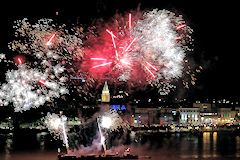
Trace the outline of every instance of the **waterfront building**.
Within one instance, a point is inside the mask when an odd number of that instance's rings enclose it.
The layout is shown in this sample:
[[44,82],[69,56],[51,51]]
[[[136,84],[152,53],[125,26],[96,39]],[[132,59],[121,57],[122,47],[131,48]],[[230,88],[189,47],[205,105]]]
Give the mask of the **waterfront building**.
[[165,125],[169,125],[178,123],[178,109],[170,108],[166,108],[157,107],[153,108],[135,108],[135,111],[133,115],[132,116],[131,125],[135,127],[145,127]]
[[199,111],[202,112],[212,112],[212,111],[215,107],[216,106],[210,103],[204,103],[196,102],[198,103],[193,103],[193,107],[195,108],[199,108]]
[[218,115],[216,109],[216,105],[211,103],[202,103],[198,102],[200,103],[193,103],[193,107],[198,107],[200,112],[199,115],[200,115],[199,119],[199,123],[202,124],[209,125],[216,124],[218,117]]
[[193,103],[193,107],[198,107],[200,112],[200,121],[199,119],[200,124],[209,125],[218,125],[231,124],[236,123],[236,119],[237,111],[232,109],[232,106],[228,103],[216,103],[218,104],[212,103],[202,103],[198,102],[200,103]]
[[181,124],[185,124],[198,125],[200,121],[199,122],[200,108],[196,107],[193,108],[181,108],[179,109],[180,113],[180,122]]
[[217,112],[209,111],[211,112],[200,112],[200,122],[201,124],[212,125],[216,124],[218,120],[218,116]]
[[135,113],[133,117],[132,117],[134,120],[134,122],[133,126],[136,127],[150,127],[150,125],[157,124],[159,124],[158,113],[158,108],[135,108]]
[[235,119],[237,112],[233,110],[231,109],[233,108],[219,108],[217,109],[218,113],[218,121],[217,121],[219,125],[231,124],[235,123]]

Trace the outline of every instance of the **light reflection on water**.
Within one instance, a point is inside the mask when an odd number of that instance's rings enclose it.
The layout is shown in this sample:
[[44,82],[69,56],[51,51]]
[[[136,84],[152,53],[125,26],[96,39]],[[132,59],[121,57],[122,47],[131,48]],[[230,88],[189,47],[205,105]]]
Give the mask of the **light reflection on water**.
[[[188,133],[172,134],[167,138],[163,138],[159,141],[158,139],[148,139],[149,141],[145,144],[151,145],[153,141],[157,141],[161,144],[160,147],[153,147],[149,150],[145,149],[139,153],[150,154],[154,160],[158,160],[165,159],[169,160],[182,159],[197,159],[218,160],[231,159],[231,160],[240,158],[240,139],[239,135],[235,135],[229,132],[205,132],[198,135],[193,135]],[[142,144],[142,146],[146,147],[148,145]]]
[[[166,134],[161,134],[153,136],[140,136],[136,133],[132,133],[130,137],[133,141],[132,145],[132,154],[144,155],[148,155],[152,157],[152,160],[161,160],[168,159],[166,160],[185,159],[202,159],[213,160],[217,159],[222,160],[226,158],[236,159],[240,157],[240,137],[236,135],[232,135],[231,133],[211,132],[205,132],[198,135],[194,135],[186,133]],[[57,149],[59,146],[53,142],[49,144],[50,138],[49,140],[50,135],[46,132],[40,132],[31,134],[26,137],[23,137],[24,140],[19,141],[14,138],[14,133],[4,134],[0,134],[0,159],[3,160],[56,160],[57,156]],[[38,142],[36,143],[30,141],[34,139]]]
[[[33,133],[32,134],[30,130],[30,135],[28,132],[26,135],[22,133],[18,135],[18,133],[13,134],[15,133],[1,134],[0,132],[0,160],[56,160],[57,154],[56,150],[46,150],[46,145],[50,145],[46,143],[46,140],[51,141],[53,140],[46,138],[50,135],[47,132]],[[38,142],[37,145],[31,140],[35,139]]]
[[235,154],[236,157],[240,157],[240,137],[238,136],[236,136],[236,150],[237,152]]
[[11,156],[10,157],[10,152],[12,148],[13,139],[12,138],[13,134],[9,134],[6,140],[5,151],[5,160],[10,160]]
[[50,152],[44,151],[46,152],[25,152],[17,153],[13,153],[9,155],[0,155],[0,159],[3,160],[57,160],[57,156],[56,152]]
[[39,132],[41,133],[37,133],[36,137],[38,142],[39,142],[40,150],[43,151],[45,150],[45,144],[46,146],[45,142],[46,140],[45,136],[49,133],[45,132]]
[[210,140],[211,137],[210,132],[204,132],[203,135],[203,150],[202,157],[205,158],[209,158],[213,155],[214,155],[215,158],[215,155],[213,154],[209,154],[211,153],[210,146],[211,148],[211,138]]

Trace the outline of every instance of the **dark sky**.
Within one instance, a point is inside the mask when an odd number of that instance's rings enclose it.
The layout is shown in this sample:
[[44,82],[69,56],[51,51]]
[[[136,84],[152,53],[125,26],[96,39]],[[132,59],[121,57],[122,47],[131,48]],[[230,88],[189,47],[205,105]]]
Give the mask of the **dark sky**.
[[232,3],[229,1],[218,1],[214,2],[202,1],[188,1],[180,0],[176,1],[166,0],[97,0],[82,0],[72,1],[68,0],[63,2],[59,1],[55,2],[45,1],[32,1],[29,3],[18,2],[16,3],[12,1],[1,5],[0,17],[1,19],[1,26],[0,33],[1,45],[0,52],[6,52],[7,44],[10,40],[11,30],[10,30],[13,20],[20,19],[25,17],[32,18],[39,18],[43,17],[50,18],[55,18],[55,12],[58,11],[62,21],[75,23],[77,15],[79,18],[79,23],[89,25],[96,18],[103,17],[106,19],[112,16],[117,11],[121,13],[132,9],[136,9],[139,4],[141,9],[155,9],[153,8],[166,9],[175,12],[181,13],[194,31],[195,47],[194,56],[196,63],[203,66],[204,70],[198,77],[196,86],[191,87],[189,93],[193,96],[210,96],[214,97],[235,96],[240,96],[239,69],[239,60],[240,54],[237,48],[240,44],[237,44],[239,38],[237,34],[239,31],[239,26],[236,24],[239,19],[237,9],[237,4]]

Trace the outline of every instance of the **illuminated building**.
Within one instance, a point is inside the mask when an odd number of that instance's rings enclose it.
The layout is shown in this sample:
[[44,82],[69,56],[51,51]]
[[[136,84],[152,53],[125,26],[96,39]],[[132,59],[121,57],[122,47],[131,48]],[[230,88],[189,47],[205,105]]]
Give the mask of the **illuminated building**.
[[226,124],[230,124],[235,122],[235,117],[237,112],[236,111],[232,111],[232,109],[230,108],[218,108],[218,124],[222,125]]
[[240,121],[240,107],[235,107],[235,118],[239,123]]
[[218,115],[217,112],[200,112],[201,122],[201,124],[208,124],[209,125],[216,124],[218,119]]
[[235,107],[235,109],[237,116],[239,116],[240,118],[240,107]]
[[163,125],[170,125],[176,123],[174,120],[177,119],[178,121],[177,111],[178,113],[177,109],[169,108],[165,108],[157,107],[159,108],[154,107],[156,108],[135,108],[135,112],[132,116],[131,123],[132,126],[137,127],[142,127],[146,126],[147,127]]
[[159,123],[159,117],[157,116],[158,110],[158,108],[135,108],[135,115],[131,118],[134,119],[134,127],[144,127],[142,126],[150,127],[150,125],[154,124]]
[[110,102],[110,95],[108,87],[107,82],[105,82],[102,92],[102,102]]
[[217,103],[219,104],[203,103],[193,103],[193,107],[198,107],[200,111],[200,121],[198,121],[202,124],[211,125],[219,125],[232,124],[236,122],[235,118],[236,118],[237,111],[231,109],[233,108],[229,106],[229,103],[225,103],[225,100],[223,100],[223,103],[225,104]]
[[213,106],[212,104],[208,103],[203,103],[197,102],[199,103],[193,103],[193,107],[196,108],[200,108],[200,112],[211,112],[212,110],[213,107],[214,109],[215,105]]
[[186,124],[190,124],[195,125],[199,124],[199,120],[200,108],[180,108],[180,123]]

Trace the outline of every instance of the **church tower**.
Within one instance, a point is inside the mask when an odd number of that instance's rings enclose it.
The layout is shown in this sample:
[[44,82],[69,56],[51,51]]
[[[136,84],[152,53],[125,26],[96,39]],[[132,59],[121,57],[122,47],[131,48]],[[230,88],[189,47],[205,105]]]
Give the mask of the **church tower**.
[[108,87],[107,82],[105,82],[102,92],[102,102],[110,102],[110,95]]

